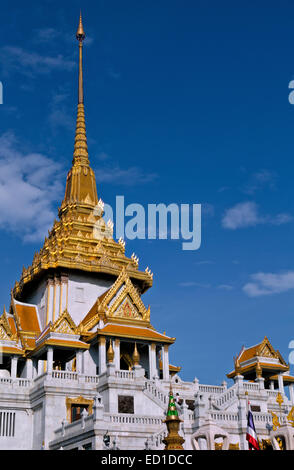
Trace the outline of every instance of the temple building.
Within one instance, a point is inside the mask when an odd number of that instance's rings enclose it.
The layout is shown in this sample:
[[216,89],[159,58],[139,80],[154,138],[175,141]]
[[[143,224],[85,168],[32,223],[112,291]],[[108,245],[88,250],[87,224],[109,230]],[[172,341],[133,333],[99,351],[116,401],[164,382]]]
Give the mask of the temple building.
[[131,449],[162,449],[166,448],[203,449],[247,449],[246,433],[248,405],[253,413],[257,434],[263,447],[294,449],[292,427],[294,420],[293,378],[289,372],[289,366],[266,337],[259,345],[242,349],[234,361],[234,370],[227,375],[233,384],[210,385],[202,384],[196,378],[190,382],[183,381],[180,376],[181,367],[169,363],[169,349],[175,341],[174,337],[158,331],[151,325],[151,309],[143,303],[143,295],[153,284],[153,274],[147,266],[143,271],[139,269],[139,260],[134,254],[129,258],[125,252],[125,242],[113,240],[113,224],[104,220],[103,203],[97,192],[95,177],[89,161],[86,133],[83,88],[83,43],[85,36],[81,16],[76,36],[79,44],[79,71],[77,120],[72,165],[67,175],[65,195],[58,212],[58,218],[49,232],[40,251],[35,253],[31,266],[23,269],[21,277],[12,289],[10,307],[0,316],[0,449],[71,449],[96,450],[108,448]]

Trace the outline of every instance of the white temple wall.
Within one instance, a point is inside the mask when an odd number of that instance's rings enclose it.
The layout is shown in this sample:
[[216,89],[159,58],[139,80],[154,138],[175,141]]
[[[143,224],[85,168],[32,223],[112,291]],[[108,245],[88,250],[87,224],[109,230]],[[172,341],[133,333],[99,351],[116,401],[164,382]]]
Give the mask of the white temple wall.
[[112,281],[99,279],[94,279],[89,276],[74,274],[70,274],[68,282],[68,310],[74,321],[78,325],[89,311],[99,296],[103,294],[113,283]]
[[107,280],[91,277],[91,275],[79,274],[71,273],[68,278],[65,276],[57,277],[56,279],[44,280],[39,284],[37,288],[26,297],[25,302],[33,304],[38,306],[40,319],[42,326],[42,330],[46,326],[47,320],[54,322],[63,311],[67,308],[77,326],[89,311],[99,296],[103,294],[113,283],[113,280]]
[[8,449],[13,450],[27,450],[32,448],[32,414],[30,410],[20,409],[22,410],[17,409],[5,408],[0,406],[1,423],[0,438],[0,450],[4,450]]
[[88,350],[83,353],[84,369],[84,373],[87,375],[96,375],[97,371],[98,363],[98,350],[97,345],[93,346]]

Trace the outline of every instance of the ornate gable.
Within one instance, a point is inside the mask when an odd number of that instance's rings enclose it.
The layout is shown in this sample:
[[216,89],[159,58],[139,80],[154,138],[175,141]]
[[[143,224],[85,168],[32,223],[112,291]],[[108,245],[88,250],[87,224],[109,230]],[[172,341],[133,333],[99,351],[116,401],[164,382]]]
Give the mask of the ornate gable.
[[69,334],[75,335],[77,330],[77,328],[75,324],[68,311],[65,309],[64,311],[58,318],[51,328],[51,331],[58,333]]
[[279,359],[281,359],[280,355],[274,349],[269,341],[267,337],[264,338],[264,339],[257,349],[256,354],[256,356]]
[[13,335],[8,321],[7,316],[5,309],[1,317],[0,318],[0,340],[13,340]]
[[121,323],[125,323],[146,326],[150,326],[150,308],[147,309],[142,301],[139,293],[131,281],[125,269],[123,270],[120,275],[108,291],[107,291],[98,298],[97,301],[91,309],[93,313],[90,317],[81,322],[79,330],[84,332],[89,331],[98,323],[100,319],[115,321]]
[[105,315],[108,319],[118,319],[130,321],[150,322],[150,309],[147,309],[141,299],[140,295],[125,271],[122,273],[102,301]]

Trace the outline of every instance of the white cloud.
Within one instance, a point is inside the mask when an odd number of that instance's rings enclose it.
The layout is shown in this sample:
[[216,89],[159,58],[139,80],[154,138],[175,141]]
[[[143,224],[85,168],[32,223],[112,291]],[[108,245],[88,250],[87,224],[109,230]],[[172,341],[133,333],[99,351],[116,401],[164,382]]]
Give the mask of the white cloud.
[[194,264],[198,265],[210,265],[215,264],[214,261],[208,260],[201,260],[203,261],[199,261]]
[[193,287],[206,288],[210,288],[211,286],[210,284],[200,283],[192,281],[187,281],[189,282],[183,282],[178,285],[181,287]]
[[14,46],[4,46],[0,48],[0,60],[4,73],[8,74],[12,71],[17,71],[29,76],[33,76],[36,74],[46,74],[54,70],[62,70],[71,71],[76,65],[74,61],[66,58],[60,54],[54,57],[46,55],[42,55],[36,52],[27,51],[23,48]]
[[243,191],[248,194],[253,194],[257,191],[266,188],[266,187],[272,190],[275,188],[276,177],[275,173],[266,169],[261,169],[252,175],[248,182],[244,188]]
[[239,228],[245,227],[254,226],[262,222],[262,220],[258,214],[258,210],[257,205],[253,202],[245,202],[237,204],[233,207],[227,210],[222,220],[222,224],[224,228],[231,229],[233,230]]
[[259,214],[259,210],[257,205],[255,202],[247,201],[248,202],[239,203],[231,208],[227,209],[223,217],[222,222],[222,226],[227,229],[235,230],[235,229],[248,227],[255,226],[259,224],[263,224],[280,225],[287,223],[293,220],[292,215],[286,213],[282,213],[272,216],[267,215],[263,216]]
[[0,138],[0,228],[18,235],[25,241],[33,241],[43,239],[57,214],[52,209],[52,203],[61,199],[62,193],[62,185],[58,176],[60,172],[60,165],[44,155],[37,153],[26,153],[20,150],[18,143],[13,133],[5,133]]
[[228,284],[220,284],[222,285],[218,285],[217,288],[220,289],[224,290],[229,291],[233,289],[233,286]]
[[289,271],[281,273],[265,273],[261,272],[250,275],[251,281],[243,286],[243,291],[250,297],[257,297],[267,295],[275,294],[285,292],[294,289],[294,271]]
[[59,91],[53,95],[52,99],[50,103],[50,110],[48,118],[49,123],[53,131],[66,129],[70,131],[74,131],[75,123],[75,117],[73,113],[69,111],[69,108],[67,102],[69,95],[67,92]]

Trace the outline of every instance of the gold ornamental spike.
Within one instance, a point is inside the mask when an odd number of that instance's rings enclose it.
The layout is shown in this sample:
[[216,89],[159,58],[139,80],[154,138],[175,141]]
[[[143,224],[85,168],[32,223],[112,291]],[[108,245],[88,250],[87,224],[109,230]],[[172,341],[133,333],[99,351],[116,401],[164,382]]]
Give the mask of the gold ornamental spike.
[[83,28],[82,19],[82,15],[80,11],[79,25],[77,30],[76,37],[79,41],[83,41],[85,38],[85,33]]
[[137,349],[137,344],[135,343],[133,355],[132,357],[134,366],[138,366],[140,361],[140,357],[139,353]]
[[112,340],[110,340],[109,349],[108,347],[107,356],[107,361],[108,363],[112,363],[114,360],[114,351],[112,345]]
[[90,167],[87,142],[86,131],[84,103],[83,80],[83,41],[85,37],[81,14],[79,24],[76,36],[79,42],[79,66],[78,89],[78,104],[76,126],[74,148],[72,166],[67,177],[65,196],[59,212],[59,217],[68,210],[69,206],[73,203],[95,207],[98,202],[95,174]]

